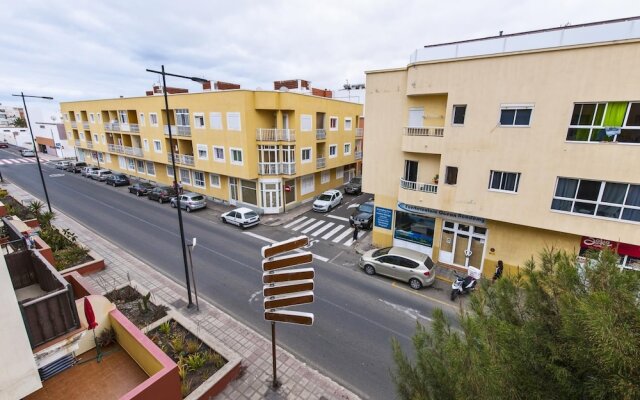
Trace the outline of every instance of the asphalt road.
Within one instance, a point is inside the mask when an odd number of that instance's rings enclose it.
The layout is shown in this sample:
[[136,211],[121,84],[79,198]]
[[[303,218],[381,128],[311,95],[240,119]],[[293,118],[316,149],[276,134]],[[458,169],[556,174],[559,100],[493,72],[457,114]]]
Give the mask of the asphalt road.
[[[324,252],[327,262],[315,260],[316,280],[315,303],[295,309],[315,313],[315,322],[312,328],[281,324],[278,328],[278,344],[286,348],[308,363],[365,398],[378,399],[396,398],[390,374],[393,364],[390,347],[390,339],[395,336],[406,350],[411,349],[411,338],[417,322],[428,324],[434,308],[442,308],[453,318],[456,313],[455,308],[430,300],[430,288],[415,293],[402,284],[378,277],[368,277],[356,267],[357,257],[351,248],[339,244],[318,242],[311,250],[315,253]],[[128,194],[126,187],[115,188],[72,174],[64,173],[45,163],[43,170],[52,205],[143,260],[178,282],[183,282],[184,274],[176,211],[167,204],[162,205]],[[198,245],[193,254],[199,294],[265,336],[270,338],[270,326],[263,320],[260,248],[267,243],[260,236],[279,240],[300,234],[283,228],[260,226],[250,230],[253,236],[234,227],[210,220],[196,213],[183,213],[186,238],[198,237]],[[0,169],[4,177],[36,196],[45,200],[36,164],[1,164]],[[15,149],[0,149],[0,160],[20,158]]]

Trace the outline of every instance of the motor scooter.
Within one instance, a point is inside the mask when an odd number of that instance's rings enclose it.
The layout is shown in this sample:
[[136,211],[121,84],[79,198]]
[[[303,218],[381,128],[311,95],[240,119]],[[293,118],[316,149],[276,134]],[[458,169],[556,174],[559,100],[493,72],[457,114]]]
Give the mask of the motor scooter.
[[451,297],[451,301],[455,301],[456,297],[460,295],[468,293],[474,290],[477,284],[477,280],[471,276],[463,277],[455,273],[456,278],[452,285]]

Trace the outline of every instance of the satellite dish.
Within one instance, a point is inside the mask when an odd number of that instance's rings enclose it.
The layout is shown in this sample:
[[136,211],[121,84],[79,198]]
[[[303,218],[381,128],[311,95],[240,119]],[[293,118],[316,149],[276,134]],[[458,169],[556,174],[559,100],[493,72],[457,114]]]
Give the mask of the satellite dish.
[[285,86],[281,86],[283,87],[280,87],[279,91],[283,92],[287,92],[290,90]]

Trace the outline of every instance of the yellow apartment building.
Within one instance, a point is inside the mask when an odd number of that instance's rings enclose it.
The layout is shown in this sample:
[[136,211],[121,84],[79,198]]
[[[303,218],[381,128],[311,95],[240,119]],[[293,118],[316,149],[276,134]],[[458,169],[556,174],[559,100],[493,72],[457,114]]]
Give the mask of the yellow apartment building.
[[[270,91],[233,89],[185,93],[168,88],[170,109],[167,117],[161,87],[143,97],[80,101],[61,103],[67,134],[75,143],[79,159],[104,168],[161,184],[171,185],[175,176],[185,190],[203,194],[214,200],[252,207],[267,213],[276,213],[311,200],[319,193],[341,185],[355,174],[356,162],[362,158],[362,133],[358,126],[363,105],[324,97],[326,91],[310,90],[306,80],[276,82],[279,90]],[[170,145],[174,148],[177,172],[172,171]],[[169,140],[168,124],[171,125],[173,141]],[[291,91],[285,87],[301,89],[300,93]]]
[[621,267],[640,270],[640,41],[640,18],[631,18],[427,46],[414,51],[406,67],[366,72],[366,143],[363,164],[363,190],[375,194],[375,226],[372,237],[376,246],[403,246],[425,252],[437,262],[465,270],[474,267],[491,277],[498,259],[505,263],[505,272],[512,272],[546,245],[583,254],[587,249],[609,247],[619,253]]

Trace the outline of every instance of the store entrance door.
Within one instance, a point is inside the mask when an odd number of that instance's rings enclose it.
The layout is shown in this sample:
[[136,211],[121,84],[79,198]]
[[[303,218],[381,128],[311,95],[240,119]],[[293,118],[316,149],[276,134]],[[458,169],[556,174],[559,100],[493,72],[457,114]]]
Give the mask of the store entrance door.
[[438,259],[441,262],[466,268],[473,267],[482,270],[482,263],[486,238],[487,229],[483,227],[479,227],[471,225],[444,221],[443,225],[441,245]]

